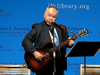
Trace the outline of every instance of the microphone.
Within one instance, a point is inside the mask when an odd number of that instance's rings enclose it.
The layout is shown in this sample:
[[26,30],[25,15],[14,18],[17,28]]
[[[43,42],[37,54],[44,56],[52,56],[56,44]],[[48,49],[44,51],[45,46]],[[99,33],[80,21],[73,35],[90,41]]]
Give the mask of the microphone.
[[52,19],[50,22],[53,26],[54,22]]

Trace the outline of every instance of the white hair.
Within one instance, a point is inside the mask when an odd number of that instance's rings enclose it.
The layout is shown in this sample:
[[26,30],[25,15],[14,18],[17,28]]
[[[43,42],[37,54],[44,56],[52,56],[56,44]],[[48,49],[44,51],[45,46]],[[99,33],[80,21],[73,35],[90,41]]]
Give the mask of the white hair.
[[57,8],[54,6],[49,6],[48,8],[47,6],[45,13],[47,13],[47,11],[51,8],[55,8],[57,11],[57,15],[58,13],[58,12]]

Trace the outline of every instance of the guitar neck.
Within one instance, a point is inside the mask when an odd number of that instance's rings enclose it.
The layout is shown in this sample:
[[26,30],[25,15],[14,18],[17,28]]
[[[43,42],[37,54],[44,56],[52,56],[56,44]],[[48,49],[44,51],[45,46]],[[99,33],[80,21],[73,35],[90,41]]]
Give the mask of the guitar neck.
[[[54,46],[56,47],[49,49],[53,52],[54,51],[56,51],[61,48],[68,44],[69,42],[69,40],[67,40],[63,42],[57,46]],[[73,36],[72,39],[74,40],[79,37],[76,36]]]
[[56,47],[49,49],[53,52],[54,51],[56,51],[61,48],[68,44],[69,42],[69,40],[67,40],[63,42],[57,46],[54,46]]

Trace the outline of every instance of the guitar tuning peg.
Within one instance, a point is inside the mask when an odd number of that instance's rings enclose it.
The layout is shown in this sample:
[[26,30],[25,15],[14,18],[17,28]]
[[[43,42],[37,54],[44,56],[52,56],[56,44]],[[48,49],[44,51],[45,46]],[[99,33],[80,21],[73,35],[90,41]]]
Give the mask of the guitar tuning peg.
[[85,33],[86,29],[84,29],[84,31]]
[[83,37],[83,35],[80,36]]

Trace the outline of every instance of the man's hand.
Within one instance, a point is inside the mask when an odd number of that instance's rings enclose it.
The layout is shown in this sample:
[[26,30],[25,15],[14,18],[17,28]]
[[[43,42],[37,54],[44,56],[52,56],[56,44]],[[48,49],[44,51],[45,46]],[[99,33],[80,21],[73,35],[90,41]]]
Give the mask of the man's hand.
[[75,42],[75,40],[72,40],[70,36],[68,39],[69,39],[69,46],[72,46]]
[[39,61],[41,61],[41,60],[43,56],[42,54],[37,51],[36,50],[33,54],[35,58]]

